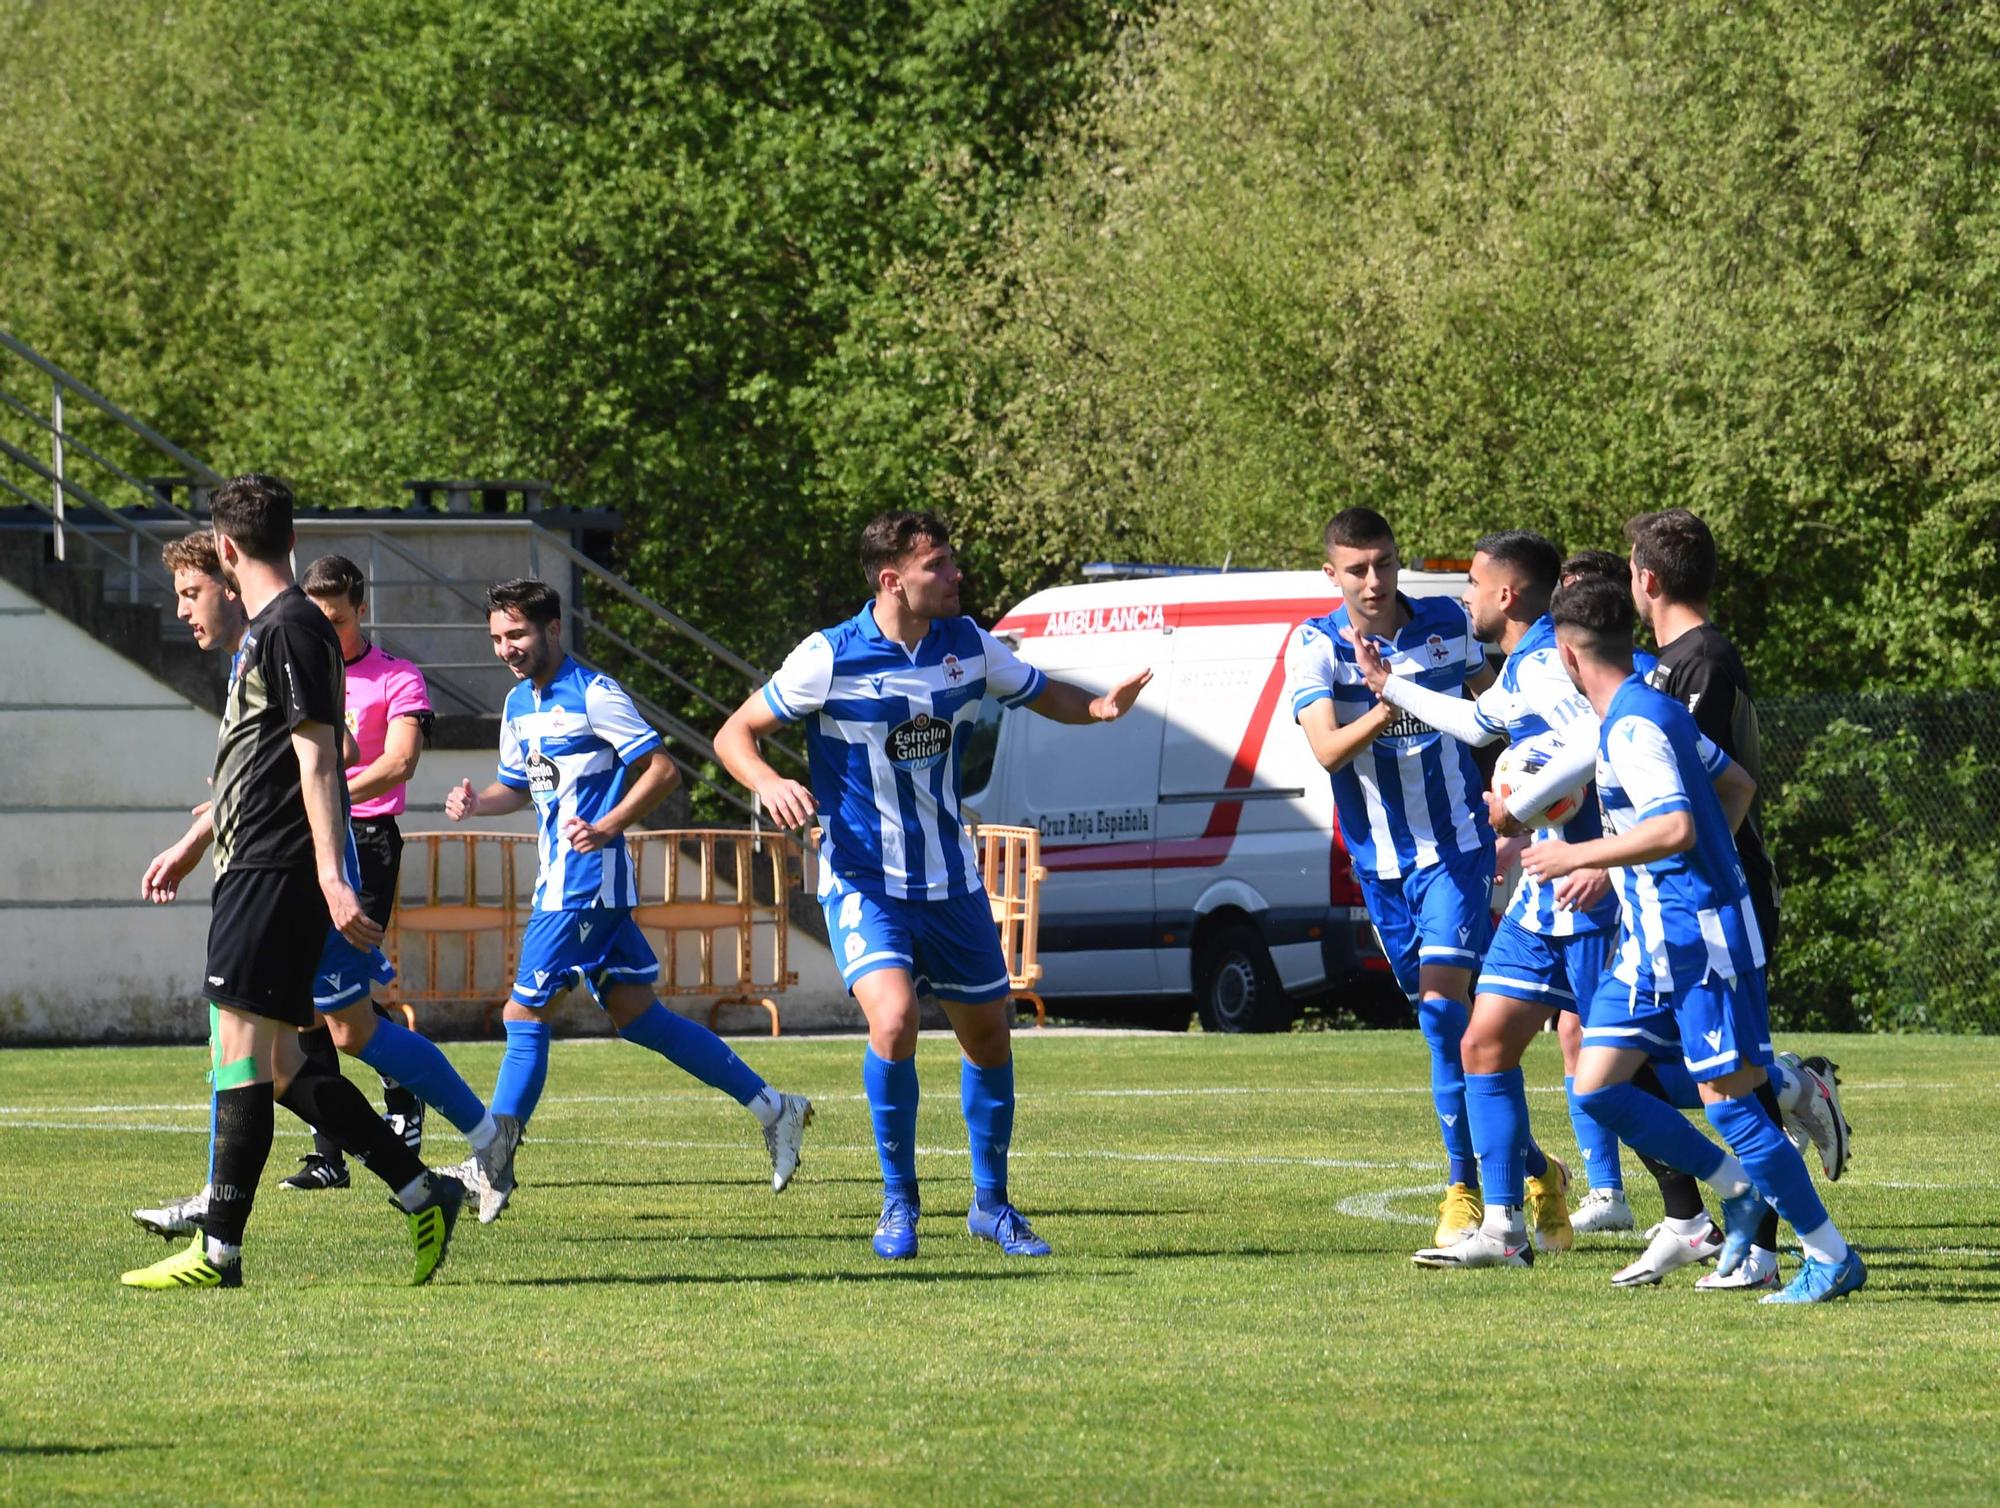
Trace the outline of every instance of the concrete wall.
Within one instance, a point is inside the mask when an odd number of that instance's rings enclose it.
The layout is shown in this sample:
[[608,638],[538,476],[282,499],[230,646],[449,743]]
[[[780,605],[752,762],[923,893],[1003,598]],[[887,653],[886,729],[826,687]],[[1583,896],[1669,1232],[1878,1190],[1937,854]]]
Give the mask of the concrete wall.
[[[0,1043],[197,1039],[206,1029],[200,1002],[211,873],[204,863],[172,906],[153,906],[138,898],[138,880],[148,860],[184,832],[190,807],[204,798],[217,735],[214,718],[13,585],[0,580],[0,915]],[[780,1002],[788,1030],[854,1025],[859,1019],[824,948],[793,932],[791,959],[802,985]],[[441,815],[444,793],[462,777],[482,785],[492,778],[493,752],[435,750],[426,755],[412,784],[406,831],[449,826]],[[571,1002],[558,1013],[558,1031],[601,1030],[595,1009]],[[472,1013],[437,1013],[441,1030],[477,1030]],[[755,1030],[762,1013],[726,1017],[724,1030]],[[478,825],[528,832],[524,814]],[[705,1004],[682,1001],[682,1009],[705,1018]]]

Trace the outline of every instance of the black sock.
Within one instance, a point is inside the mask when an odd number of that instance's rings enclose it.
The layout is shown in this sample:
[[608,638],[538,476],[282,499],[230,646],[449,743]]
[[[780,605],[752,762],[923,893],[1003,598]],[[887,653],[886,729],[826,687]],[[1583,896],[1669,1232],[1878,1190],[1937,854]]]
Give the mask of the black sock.
[[311,1062],[300,1067],[279,1103],[331,1136],[340,1149],[361,1161],[393,1191],[399,1191],[425,1173],[424,1165],[387,1126],[358,1088],[336,1073],[330,1075]]
[[208,1207],[202,1223],[207,1236],[230,1245],[241,1245],[244,1230],[272,1144],[274,1111],[271,1085],[265,1081],[216,1092],[213,1177]]
[[[1705,1214],[1705,1206],[1699,1183],[1693,1176],[1639,1153],[1640,1159],[1657,1184],[1663,1203],[1664,1213],[1668,1218],[1689,1219]],[[1641,1066],[1632,1079],[1633,1086],[1663,1101],[1669,1097],[1649,1064]]]
[[[1767,1205],[1763,1218],[1753,1239],[1755,1247],[1774,1252],[1778,1250],[1779,1218],[1775,1210]],[[1756,1098],[1782,1134],[1784,1130],[1782,1110],[1773,1084],[1768,1080],[1756,1090]]]
[[[307,1062],[323,1072],[338,1076],[340,1072],[337,1052],[327,1028],[322,1026],[298,1034],[298,1042]],[[342,1161],[342,1149],[334,1139],[314,1125],[314,1145],[316,1153],[329,1162],[338,1163]]]

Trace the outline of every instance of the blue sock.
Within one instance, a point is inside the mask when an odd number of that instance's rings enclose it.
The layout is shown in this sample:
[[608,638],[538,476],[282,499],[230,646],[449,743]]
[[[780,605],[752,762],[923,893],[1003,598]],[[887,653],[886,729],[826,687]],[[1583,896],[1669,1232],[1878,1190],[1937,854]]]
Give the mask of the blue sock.
[[[1528,1177],[1540,1179],[1548,1173],[1549,1160],[1531,1136],[1523,1152],[1523,1167]],[[1526,1116],[1525,1089],[1522,1089],[1520,1110],[1525,1124]]]
[[1448,1183],[1478,1184],[1476,1161],[1466,1111],[1465,1079],[1461,1065],[1460,1043],[1469,1019],[1468,1006],[1445,997],[1424,997],[1417,1006],[1420,1025],[1431,1051],[1433,1096],[1448,1160]]
[[1715,1102],[1706,1106],[1707,1119],[1728,1142],[1758,1191],[1799,1234],[1815,1231],[1828,1220],[1828,1213],[1815,1188],[1803,1159],[1762,1105],[1753,1096]]
[[914,1200],[917,1196],[916,1152],[915,1143],[919,1101],[919,1087],[915,1059],[885,1060],[869,1048],[864,1051],[863,1080],[874,1129],[886,1193]]
[[968,1132],[975,1200],[980,1208],[990,1210],[1007,1202],[1007,1160],[1013,1127],[1015,1106],[1014,1077],[1012,1061],[995,1068],[983,1068],[961,1059],[961,1105]]
[[1681,1113],[1659,1099],[1625,1082],[1578,1095],[1578,1100],[1587,1113],[1635,1150],[1704,1181],[1714,1176],[1724,1162],[1723,1150],[1699,1132]]
[[655,1051],[698,1080],[731,1096],[746,1107],[766,1088],[765,1081],[741,1059],[713,1032],[670,1011],[657,1000],[643,1013],[618,1033],[626,1040]]
[[537,1019],[526,1021],[509,1020],[505,1022],[507,1045],[500,1067],[491,1103],[492,1113],[514,1117],[525,1127],[541,1096],[548,1068],[550,1034],[547,1022]]
[[1573,1076],[1565,1076],[1564,1087],[1574,1134],[1585,1165],[1588,1188],[1623,1190],[1622,1168],[1617,1137],[1584,1111],[1575,1092]]
[[1665,1061],[1655,1060],[1650,1065],[1666,1097],[1668,1103],[1681,1110],[1699,1109],[1703,1107],[1699,1093],[1691,1074],[1680,1060]]
[[1518,1067],[1493,1074],[1466,1074],[1464,1078],[1465,1098],[1471,1140],[1476,1158],[1484,1204],[1520,1209],[1524,1201],[1524,1149],[1530,1141],[1522,1070]]
[[462,1133],[469,1133],[483,1121],[486,1111],[480,1100],[433,1042],[393,1021],[378,1019],[368,1042],[358,1056],[362,1062],[416,1094],[422,1100],[445,1116]]

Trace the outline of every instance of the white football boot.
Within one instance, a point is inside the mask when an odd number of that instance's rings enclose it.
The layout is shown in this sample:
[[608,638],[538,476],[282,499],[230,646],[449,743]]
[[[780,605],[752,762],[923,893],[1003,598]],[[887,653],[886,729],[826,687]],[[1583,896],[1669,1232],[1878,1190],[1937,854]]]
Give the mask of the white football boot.
[[1660,1283],[1666,1274],[1688,1265],[1713,1260],[1722,1247],[1722,1232],[1710,1221],[1698,1236],[1692,1238],[1680,1236],[1663,1223],[1648,1230],[1649,1244],[1638,1260],[1617,1272],[1611,1280],[1614,1286],[1627,1287],[1654,1285]]
[[1571,1214],[1570,1221],[1573,1231],[1580,1236],[1634,1231],[1637,1225],[1623,1189],[1594,1188],[1589,1190]]

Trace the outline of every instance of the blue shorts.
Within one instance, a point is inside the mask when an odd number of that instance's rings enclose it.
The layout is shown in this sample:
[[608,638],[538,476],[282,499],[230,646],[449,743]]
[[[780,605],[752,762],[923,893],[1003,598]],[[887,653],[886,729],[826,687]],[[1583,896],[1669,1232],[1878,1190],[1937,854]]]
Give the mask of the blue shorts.
[[554,996],[578,984],[585,984],[600,997],[608,985],[623,983],[651,984],[659,975],[657,958],[627,908],[594,907],[580,910],[532,912],[522,935],[520,963],[513,989],[513,1001],[529,1008],[543,1007]]
[[379,948],[361,949],[350,943],[336,930],[329,930],[318,964],[314,982],[314,1005],[321,1012],[336,1011],[369,997],[374,985],[391,983],[396,976],[393,966]]
[[858,979],[883,968],[908,970],[919,993],[956,1003],[977,1004],[1006,999],[1012,990],[988,896],[982,891],[943,900],[903,900],[849,890],[822,899],[833,954],[850,993]]
[[1479,852],[1415,870],[1396,880],[1357,874],[1363,899],[1385,955],[1403,992],[1415,999],[1419,992],[1419,969],[1424,964],[1476,969],[1491,932],[1495,849],[1489,842]]
[[1766,996],[1761,975],[1749,975],[1732,980],[1712,973],[1695,986],[1666,994],[1634,987],[1606,973],[1584,1019],[1583,1045],[1639,1049],[1657,1058],[1679,1059],[1695,1082],[1709,1081],[1748,1066],[1768,1066],[1773,1060]]
[[1502,918],[1486,951],[1474,996],[1492,994],[1581,1014],[1580,1002],[1588,1002],[1595,993],[1609,956],[1608,938],[1600,929],[1567,936],[1549,936],[1530,931],[1511,917]]

